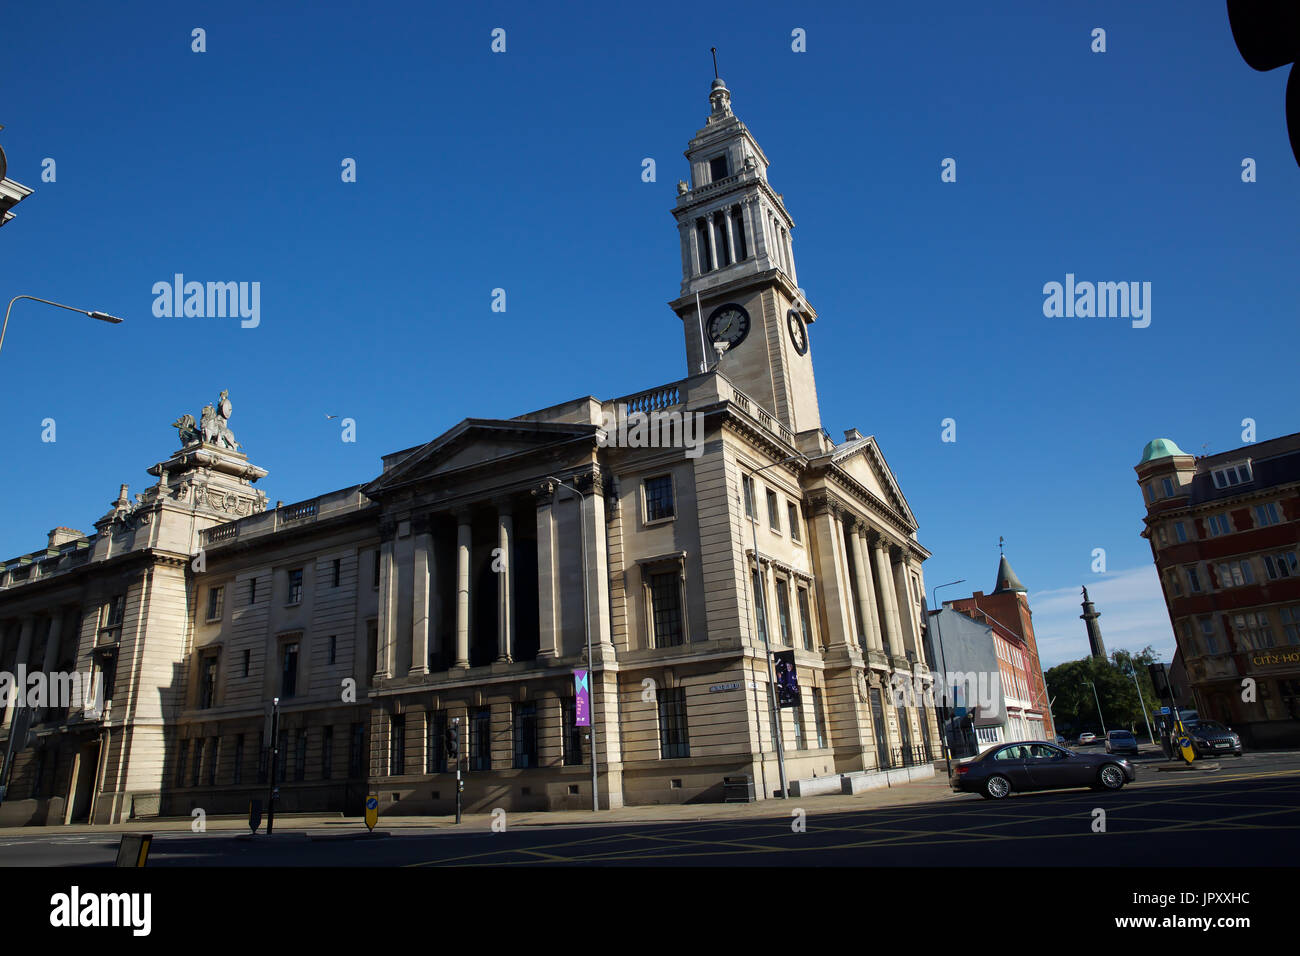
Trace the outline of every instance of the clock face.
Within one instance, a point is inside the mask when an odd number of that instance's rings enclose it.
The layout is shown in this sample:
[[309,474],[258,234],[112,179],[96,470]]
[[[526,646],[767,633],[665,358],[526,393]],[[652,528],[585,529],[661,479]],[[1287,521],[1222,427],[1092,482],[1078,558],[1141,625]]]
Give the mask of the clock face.
[[725,304],[714,310],[708,321],[708,335],[713,342],[728,342],[729,349],[733,349],[741,343],[748,333],[750,326],[750,316],[741,306],[734,304]]
[[807,329],[800,313],[792,309],[787,314],[787,324],[792,343],[798,355],[806,355],[809,346]]

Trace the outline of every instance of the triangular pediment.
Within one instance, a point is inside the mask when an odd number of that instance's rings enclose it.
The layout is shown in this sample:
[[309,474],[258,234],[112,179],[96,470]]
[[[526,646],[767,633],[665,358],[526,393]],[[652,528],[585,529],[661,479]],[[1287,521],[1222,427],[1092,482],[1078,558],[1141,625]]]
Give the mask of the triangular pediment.
[[844,443],[829,454],[832,465],[898,512],[912,527],[916,527],[916,521],[904,496],[874,437],[869,436]]
[[465,419],[442,435],[402,456],[362,490],[367,497],[379,498],[396,488],[457,473],[468,473],[487,468],[509,469],[546,448],[557,448],[567,444],[595,442],[596,426],[588,424],[558,423],[487,419]]

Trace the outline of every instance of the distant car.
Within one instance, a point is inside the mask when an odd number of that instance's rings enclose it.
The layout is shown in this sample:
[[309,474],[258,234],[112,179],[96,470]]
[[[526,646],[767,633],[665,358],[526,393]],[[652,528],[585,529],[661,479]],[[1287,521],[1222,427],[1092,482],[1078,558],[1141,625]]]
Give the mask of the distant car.
[[1055,743],[1059,746],[1063,748],[1068,747],[1068,743],[1065,737],[1060,735],[1055,735]]
[[1135,770],[1127,759],[1102,753],[1083,754],[1040,741],[999,745],[976,757],[960,761],[954,765],[950,774],[950,785],[955,792],[978,792],[987,799],[1003,799],[1012,792],[1088,787],[1099,790],[1117,791],[1135,779]]
[[1096,734],[1090,733],[1082,733],[1078,739],[1078,745],[1081,746],[1092,744],[1096,742],[1098,738]]
[[1243,752],[1240,736],[1227,727],[1217,721],[1204,720],[1184,724],[1191,737],[1194,749],[1199,757],[1230,753],[1240,757]]
[[1137,755],[1139,752],[1137,739],[1131,732],[1123,730],[1109,731],[1106,736],[1105,747],[1106,752],[1111,754],[1126,753]]

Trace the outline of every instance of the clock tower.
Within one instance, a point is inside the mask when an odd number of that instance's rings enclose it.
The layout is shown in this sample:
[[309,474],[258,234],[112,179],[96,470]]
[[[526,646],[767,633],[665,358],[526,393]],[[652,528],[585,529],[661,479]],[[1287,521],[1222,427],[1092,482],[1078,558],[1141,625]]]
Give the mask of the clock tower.
[[[730,92],[722,79],[714,79],[709,96],[711,110],[705,125],[691,140],[685,153],[691,168],[691,183],[678,182],[678,200],[673,212],[680,232],[683,273],[680,296],[669,304],[682,320],[689,375],[717,367],[730,381],[796,433],[821,428],[811,356],[809,329],[817,315],[800,292],[790,237],[794,224],[779,195],[767,182],[768,159],[746,126],[732,113]],[[727,348],[720,360],[714,344],[726,342]]]

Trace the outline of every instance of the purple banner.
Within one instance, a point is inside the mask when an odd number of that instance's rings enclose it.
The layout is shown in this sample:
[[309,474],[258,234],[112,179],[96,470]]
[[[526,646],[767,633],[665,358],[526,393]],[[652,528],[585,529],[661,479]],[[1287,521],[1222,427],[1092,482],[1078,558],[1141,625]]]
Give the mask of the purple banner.
[[588,670],[574,670],[575,692],[576,703],[575,708],[575,726],[591,727],[590,700],[590,692],[588,682]]

